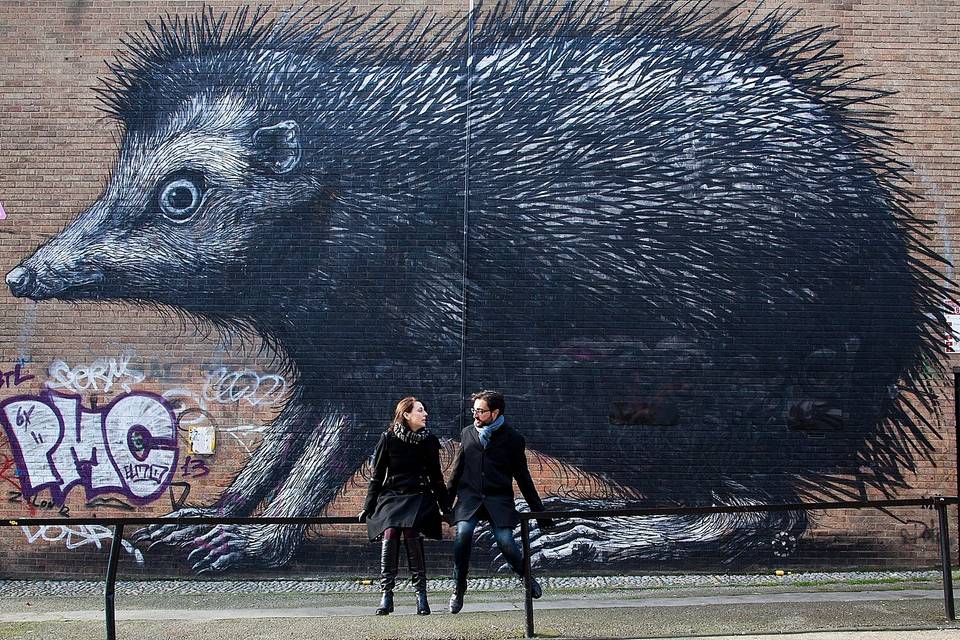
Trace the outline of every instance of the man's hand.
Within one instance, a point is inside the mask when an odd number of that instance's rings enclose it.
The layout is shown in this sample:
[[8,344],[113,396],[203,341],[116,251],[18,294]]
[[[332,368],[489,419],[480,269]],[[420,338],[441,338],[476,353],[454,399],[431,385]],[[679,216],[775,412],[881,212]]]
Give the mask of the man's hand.
[[555,520],[551,519],[538,519],[537,522],[539,527],[541,531],[547,531],[553,529],[556,525]]

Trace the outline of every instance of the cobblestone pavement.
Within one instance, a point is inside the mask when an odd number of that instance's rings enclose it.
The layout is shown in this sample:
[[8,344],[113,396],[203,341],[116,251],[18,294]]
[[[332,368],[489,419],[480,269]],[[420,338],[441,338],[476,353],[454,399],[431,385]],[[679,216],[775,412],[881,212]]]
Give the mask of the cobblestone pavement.
[[[770,574],[715,574],[549,577],[538,578],[547,589],[626,589],[777,586],[808,586],[812,584],[911,582],[927,582],[940,581],[940,571],[884,571],[880,572],[823,572],[793,573],[778,577]],[[369,580],[299,579],[292,580],[219,580],[166,580],[118,581],[116,591],[118,595],[173,594],[178,595],[228,593],[233,594],[256,593],[370,593],[378,591],[377,584]],[[103,581],[21,580],[0,580],[0,597],[24,597],[54,595],[69,596],[103,595]],[[514,577],[490,577],[469,580],[470,591],[493,591],[518,589],[519,581]],[[452,590],[453,582],[449,579],[429,580],[429,588],[431,592]]]

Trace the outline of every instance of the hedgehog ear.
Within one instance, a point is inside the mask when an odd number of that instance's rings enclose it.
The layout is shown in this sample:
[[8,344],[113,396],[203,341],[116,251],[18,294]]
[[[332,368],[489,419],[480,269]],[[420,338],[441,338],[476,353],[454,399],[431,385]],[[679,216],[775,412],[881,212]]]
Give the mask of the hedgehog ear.
[[300,128],[297,122],[292,120],[287,120],[273,126],[263,127],[253,133],[253,143],[257,157],[263,165],[278,174],[288,173],[298,165],[301,158]]

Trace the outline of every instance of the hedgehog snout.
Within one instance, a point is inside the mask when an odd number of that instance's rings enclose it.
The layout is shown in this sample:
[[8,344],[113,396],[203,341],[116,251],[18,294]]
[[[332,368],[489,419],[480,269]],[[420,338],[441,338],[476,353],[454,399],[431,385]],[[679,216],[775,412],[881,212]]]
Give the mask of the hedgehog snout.
[[12,294],[16,297],[30,297],[35,290],[37,281],[36,274],[30,269],[21,264],[10,271],[6,276],[6,282]]
[[37,301],[48,299],[56,296],[64,287],[51,284],[57,280],[48,273],[42,276],[40,269],[33,265],[27,264],[31,261],[25,261],[9,272],[6,277],[7,284],[11,292],[15,297],[31,299]]
[[66,268],[54,268],[42,263],[36,265],[36,255],[16,267],[7,274],[6,282],[14,297],[27,298],[37,301],[60,297],[81,298],[96,295],[105,278],[103,272],[98,268],[73,264]]

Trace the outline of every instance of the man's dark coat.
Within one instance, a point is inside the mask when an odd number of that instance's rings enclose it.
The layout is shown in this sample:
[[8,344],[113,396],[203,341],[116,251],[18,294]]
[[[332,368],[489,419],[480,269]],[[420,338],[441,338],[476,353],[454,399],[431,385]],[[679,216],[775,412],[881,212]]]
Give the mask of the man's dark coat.
[[477,429],[472,425],[465,428],[461,433],[461,446],[453,463],[453,473],[447,484],[447,490],[450,496],[456,496],[457,500],[454,510],[454,521],[461,521],[470,519],[483,506],[496,527],[515,527],[520,521],[514,505],[513,481],[515,480],[531,510],[542,511],[543,505],[531,478],[527,463],[525,449],[525,439],[505,422],[501,427],[494,431],[486,449],[482,446]]

